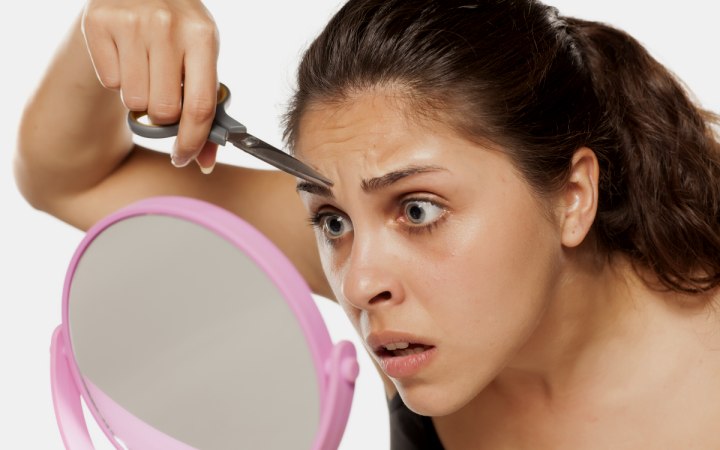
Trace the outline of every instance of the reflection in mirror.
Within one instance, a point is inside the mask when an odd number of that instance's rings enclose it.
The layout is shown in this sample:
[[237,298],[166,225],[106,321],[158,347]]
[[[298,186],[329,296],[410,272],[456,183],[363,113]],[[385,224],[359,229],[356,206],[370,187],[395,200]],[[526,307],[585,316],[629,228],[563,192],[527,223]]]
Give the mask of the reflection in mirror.
[[[310,448],[319,423],[320,397],[315,368],[300,325],[273,282],[245,253],[213,232],[194,223],[163,215],[144,215],[116,222],[93,240],[79,262],[70,290],[68,319],[70,340],[82,377],[101,416],[112,413],[107,405],[114,403],[124,411],[174,439],[197,449],[261,448],[266,449]],[[124,440],[121,430],[114,429],[116,436]]]

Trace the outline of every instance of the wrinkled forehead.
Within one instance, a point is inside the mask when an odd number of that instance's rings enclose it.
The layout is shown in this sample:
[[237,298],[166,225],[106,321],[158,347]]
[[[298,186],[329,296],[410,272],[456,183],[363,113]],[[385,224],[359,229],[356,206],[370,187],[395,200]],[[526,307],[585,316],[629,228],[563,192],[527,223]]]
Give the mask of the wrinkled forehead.
[[[447,185],[463,181],[474,182],[480,168],[490,162],[483,154],[487,148],[470,141],[442,122],[414,116],[395,99],[376,94],[362,96],[341,104],[321,104],[307,110],[300,126],[296,156],[330,179],[334,184],[331,190],[323,190],[326,196],[346,199],[356,193],[380,192],[380,189],[368,189],[373,186],[408,186],[395,181],[412,180],[416,188],[423,183],[428,190],[431,185],[435,190],[441,182]],[[316,187],[301,183],[299,190],[314,193],[320,192]]]
[[303,160],[312,160],[316,158],[338,157],[347,153],[360,152],[368,157],[377,156],[378,152],[407,145],[421,134],[433,133],[442,134],[452,133],[451,129],[435,116],[419,108],[405,93],[392,89],[373,89],[345,97],[341,101],[323,102],[315,102],[304,111],[299,121],[294,150],[294,155]]

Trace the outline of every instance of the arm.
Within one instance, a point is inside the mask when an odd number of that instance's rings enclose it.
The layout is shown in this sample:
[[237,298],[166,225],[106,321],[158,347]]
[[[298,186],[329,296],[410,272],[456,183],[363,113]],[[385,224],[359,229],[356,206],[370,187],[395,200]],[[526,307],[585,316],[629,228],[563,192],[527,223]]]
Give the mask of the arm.
[[[209,177],[202,174],[195,164],[182,168],[173,167],[167,155],[134,146],[125,121],[127,110],[121,98],[133,109],[148,109],[153,121],[160,123],[181,120],[176,155],[202,158],[207,166],[214,160],[214,147],[204,144],[214,111],[216,81],[215,70],[217,43],[212,20],[200,20],[205,9],[197,2],[176,2],[173,7],[184,6],[183,14],[161,8],[148,12],[149,1],[140,1],[140,9],[156,20],[173,18],[173,28],[190,34],[184,37],[164,35],[152,42],[160,42],[160,48],[132,48],[123,53],[123,36],[104,42],[94,38],[110,32],[111,26],[97,19],[88,21],[90,4],[84,17],[85,37],[78,19],[61,46],[23,114],[15,159],[15,173],[18,187],[31,205],[81,229],[86,229],[110,212],[142,198],[158,195],[182,195],[209,201],[234,212],[261,230],[285,252],[316,293],[332,298],[320,265],[312,231],[306,224],[304,210],[294,190],[294,178],[279,172],[253,170],[219,164]],[[128,79],[129,74],[143,73],[142,69],[122,69],[133,65],[132,54],[149,54],[144,80]],[[127,24],[128,15],[121,10],[105,17]],[[185,62],[168,71],[168,53]],[[143,34],[136,29],[133,33],[124,30],[124,40]],[[116,55],[106,52],[108,41],[118,50]],[[185,72],[184,94],[180,92],[180,79]],[[183,47],[183,42],[193,42],[194,50]],[[159,30],[156,22],[147,29]],[[181,93],[187,101],[180,106]],[[192,52],[205,55],[190,58]]]

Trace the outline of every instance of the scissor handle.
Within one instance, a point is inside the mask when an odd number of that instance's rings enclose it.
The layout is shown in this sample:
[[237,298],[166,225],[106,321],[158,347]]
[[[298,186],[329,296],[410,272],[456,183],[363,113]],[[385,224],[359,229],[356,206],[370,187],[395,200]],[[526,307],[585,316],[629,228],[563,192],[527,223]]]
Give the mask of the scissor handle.
[[[214,121],[208,137],[208,140],[220,145],[225,145],[230,132],[246,132],[246,127],[240,123],[228,116],[225,110],[230,101],[231,96],[229,88],[220,82],[217,94],[217,103]],[[167,125],[157,125],[148,121],[141,123],[141,119],[147,116],[147,111],[130,111],[128,114],[128,123],[133,133],[139,136],[150,138],[164,138],[177,136],[179,125],[178,123]]]

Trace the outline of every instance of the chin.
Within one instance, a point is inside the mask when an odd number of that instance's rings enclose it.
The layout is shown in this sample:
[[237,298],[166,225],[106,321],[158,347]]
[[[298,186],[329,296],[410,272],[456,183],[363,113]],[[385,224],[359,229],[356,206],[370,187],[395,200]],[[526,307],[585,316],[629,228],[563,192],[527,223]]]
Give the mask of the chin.
[[412,411],[420,415],[434,417],[439,417],[451,414],[457,411],[469,403],[476,395],[476,393],[464,393],[446,386],[442,387],[435,385],[424,385],[418,384],[406,385],[396,382],[396,386],[406,406]]

